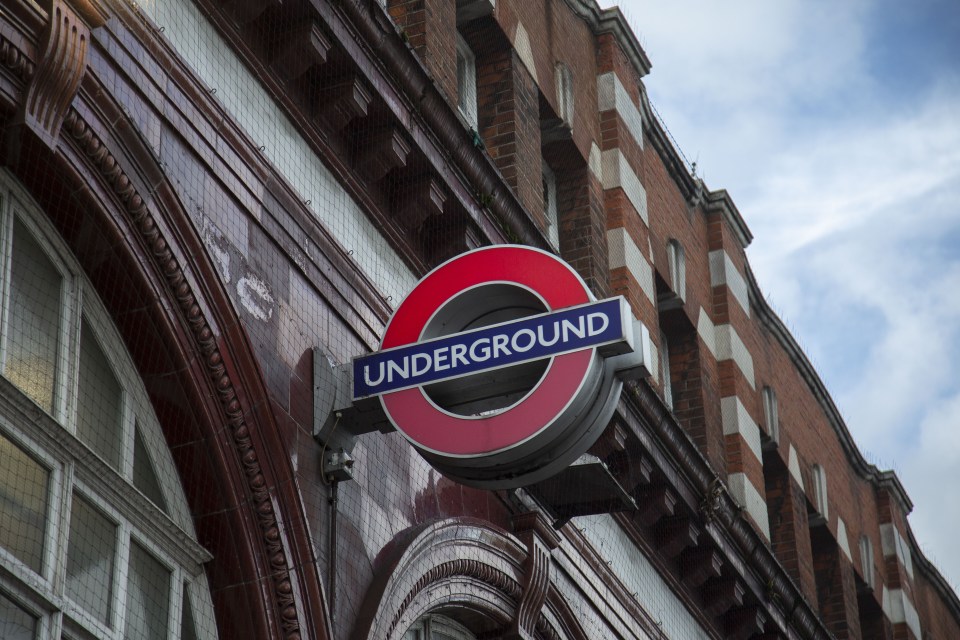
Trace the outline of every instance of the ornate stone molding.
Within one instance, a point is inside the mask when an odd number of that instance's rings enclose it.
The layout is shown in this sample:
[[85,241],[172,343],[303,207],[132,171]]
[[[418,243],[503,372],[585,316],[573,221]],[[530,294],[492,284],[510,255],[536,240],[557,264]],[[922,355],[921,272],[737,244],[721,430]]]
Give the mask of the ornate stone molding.
[[[460,602],[449,598],[452,592],[465,601],[461,604],[488,618],[494,633],[511,637],[559,639],[567,636],[559,627],[577,629],[577,624],[559,593],[551,585],[549,575],[550,551],[560,540],[544,521],[546,540],[537,533],[538,527],[520,524],[537,551],[533,554],[516,538],[481,521],[465,518],[455,518],[426,524],[399,534],[392,545],[396,551],[380,563],[359,615],[351,637],[356,640],[400,638],[407,627],[421,615],[439,606],[448,606]],[[573,637],[583,637],[578,629]]]
[[509,575],[479,560],[473,559],[459,559],[442,563],[421,576],[403,599],[395,613],[386,632],[385,637],[392,638],[398,630],[398,626],[403,619],[414,599],[428,586],[453,579],[462,577],[475,579],[495,589],[515,601],[519,601],[524,593],[521,585]]
[[715,477],[701,499],[699,510],[705,525],[709,526],[718,516],[723,506],[723,487],[722,482],[719,477]]
[[264,470],[251,438],[251,432],[233,380],[225,365],[224,356],[217,344],[217,338],[202,309],[182,266],[168,244],[147,204],[112,154],[76,110],[71,109],[64,119],[63,126],[115,194],[137,233],[149,252],[177,304],[195,342],[197,352],[201,355],[209,382],[216,391],[223,419],[228,428],[237,459],[243,471],[259,529],[262,551],[269,564],[269,576],[277,621],[286,640],[299,640],[303,635],[294,594],[294,587],[287,561],[288,553]]
[[28,82],[33,77],[35,70],[35,65],[29,59],[26,54],[11,41],[4,37],[0,33],[0,62],[9,69],[24,82]]

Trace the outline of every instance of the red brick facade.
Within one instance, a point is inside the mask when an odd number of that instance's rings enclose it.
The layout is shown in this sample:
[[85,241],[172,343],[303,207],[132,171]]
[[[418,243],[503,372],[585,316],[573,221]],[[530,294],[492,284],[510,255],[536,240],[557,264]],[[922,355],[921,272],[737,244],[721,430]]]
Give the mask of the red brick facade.
[[[579,269],[595,291],[624,295],[655,338],[662,329],[669,342],[673,413],[721,478],[741,473],[766,506],[771,549],[837,638],[866,638],[892,631],[896,637],[913,637],[905,621],[891,622],[884,611],[884,592],[900,590],[918,612],[921,629],[937,629],[941,638],[960,634],[956,596],[932,588],[930,580],[942,585],[942,579],[915,568],[916,586],[896,556],[884,558],[880,524],[893,523],[906,541],[909,537],[904,517],[909,507],[896,481],[863,461],[815,374],[755,286],[744,251],[750,236],[733,204],[723,192],[711,193],[688,173],[647,107],[641,79],[646,69],[638,68],[627,52],[629,45],[611,33],[594,34],[583,28],[585,21],[556,2],[501,2],[483,27],[511,43],[521,23],[536,59],[536,85],[529,73],[519,73],[517,52],[478,52],[481,132],[491,158],[536,220],[541,217],[542,201],[534,192],[539,135],[532,118],[548,118],[543,106],[556,104],[552,65],[561,60],[573,69],[577,112],[572,146],[561,147],[569,165],[579,167],[566,190],[578,196],[561,196],[561,254]],[[602,190],[603,175],[589,175],[589,188],[583,180],[592,144],[600,154],[619,151],[644,188],[648,222],[644,222],[623,186]],[[655,292],[652,300],[628,266],[612,265],[602,277],[603,230],[623,230],[652,269]],[[637,142],[618,109],[597,110],[597,77],[612,72],[643,119],[643,140]],[[761,457],[739,431],[725,434],[720,408],[722,398],[736,398],[764,443]],[[664,304],[663,294],[671,289],[666,246],[669,239],[679,240],[686,257],[686,296],[680,304]],[[828,517],[815,517],[809,468],[816,463],[826,471]],[[775,391],[779,415],[779,441],[771,442],[760,394],[766,385]],[[702,334],[701,313],[709,319],[709,327],[736,334],[735,355],[722,352]],[[711,284],[710,252],[722,252],[740,283]],[[876,575],[864,581],[859,540],[868,537],[874,551]],[[561,158],[556,147],[543,150],[547,158]],[[530,94],[540,89],[540,108]],[[753,369],[744,372],[744,351]],[[952,621],[945,621],[945,611],[953,606]],[[913,546],[914,565],[921,552]]]
[[[0,129],[3,133],[2,184],[16,183],[90,281],[143,380],[196,532],[182,535],[211,557],[195,570],[209,584],[211,624],[221,638],[399,639],[432,615],[452,617],[479,638],[660,637],[673,622],[675,638],[960,638],[960,600],[921,551],[906,519],[912,505],[895,475],[865,462],[815,371],[758,289],[745,254],[751,235],[728,193],[707,188],[687,167],[652,112],[643,83],[651,63],[617,10],[601,10],[595,0],[175,1],[181,17],[203,27],[183,43],[172,25],[154,24],[165,5],[56,0],[51,13],[30,0],[9,0],[0,14]],[[626,381],[603,432],[577,465],[533,485],[494,491],[464,486],[443,475],[382,420],[344,426],[338,375],[353,358],[377,349],[393,309],[417,279],[448,257],[477,246],[510,242],[556,252],[577,271],[597,298],[621,294],[650,335],[650,377]],[[1,556],[0,603],[52,621],[43,628],[85,637],[91,633],[55,592],[62,578],[40,579]],[[473,132],[458,111],[457,34],[474,52],[478,122]],[[543,165],[556,177],[557,247],[550,242]],[[558,68],[570,71],[572,118],[558,90]],[[199,74],[230,57],[217,88]],[[330,472],[331,455],[350,451],[357,464]],[[52,15],[66,15],[75,28],[59,36]],[[4,378],[1,414],[18,390]],[[763,402],[766,387],[776,399],[776,425]]]

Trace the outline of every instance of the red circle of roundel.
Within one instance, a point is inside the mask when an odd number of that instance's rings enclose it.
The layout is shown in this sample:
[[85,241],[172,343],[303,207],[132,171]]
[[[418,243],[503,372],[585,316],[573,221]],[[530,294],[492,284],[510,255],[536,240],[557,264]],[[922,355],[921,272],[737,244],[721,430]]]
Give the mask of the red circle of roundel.
[[[462,457],[474,457],[498,452],[526,441],[548,426],[572,400],[589,371],[593,355],[593,348],[554,357],[538,385],[521,401],[501,412],[483,417],[457,416],[440,409],[428,399],[419,387],[385,394],[380,398],[388,417],[403,434],[421,448],[443,455]],[[438,310],[463,291],[489,283],[509,283],[526,287],[540,296],[551,311],[592,301],[591,295],[580,277],[565,263],[551,254],[525,246],[499,245],[463,254],[439,266],[422,279],[397,309],[386,329],[381,349],[397,347],[419,341],[428,322]]]

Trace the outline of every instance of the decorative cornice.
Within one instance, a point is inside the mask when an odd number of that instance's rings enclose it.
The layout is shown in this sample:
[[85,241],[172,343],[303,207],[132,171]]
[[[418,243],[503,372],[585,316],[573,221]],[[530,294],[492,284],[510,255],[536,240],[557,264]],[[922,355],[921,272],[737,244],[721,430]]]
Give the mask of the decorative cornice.
[[14,43],[0,34],[0,62],[9,69],[21,80],[25,82],[29,82],[35,71],[35,65],[22,50],[17,47]]
[[521,243],[547,249],[549,242],[511,189],[507,186],[495,165],[488,155],[474,145],[470,133],[422,63],[411,51],[379,3],[324,1],[313,3],[314,9],[333,36],[359,64],[359,72],[370,85],[382,87],[404,98],[386,102],[409,139],[434,166],[434,171],[448,186],[451,200],[460,200],[474,224],[480,229],[487,241],[505,241],[504,228]]
[[716,475],[709,463],[663,403],[656,391],[645,381],[625,385],[625,424],[651,432],[693,490],[701,497],[700,504],[688,506],[705,510],[706,530],[724,556],[724,563],[750,568],[742,577],[771,620],[799,631],[799,637],[817,640],[831,637],[815,609],[806,600],[800,590],[787,574],[754,526],[747,521],[743,511],[723,485],[715,483]]
[[669,174],[674,180],[686,201],[693,206],[700,204],[705,212],[719,212],[731,227],[740,244],[744,248],[749,246],[753,238],[752,234],[733,200],[725,189],[712,191],[707,189],[702,180],[689,171],[685,161],[673,144],[658,115],[650,103],[645,89],[641,84],[640,95],[640,107],[645,130],[665,165]]
[[[891,470],[881,470],[864,458],[847,427],[843,418],[825,385],[799,345],[784,323],[770,307],[759,288],[751,268],[747,263],[746,272],[751,307],[756,310],[757,318],[774,337],[785,351],[819,403],[836,434],[848,461],[860,477],[877,487],[886,490],[896,499],[905,516],[913,510],[913,503],[895,472]],[[960,621],[960,598],[925,555],[918,544],[908,523],[907,528],[912,553],[916,564],[941,596],[955,617]]]
[[64,121],[65,129],[113,191],[150,254],[174,298],[202,357],[208,380],[216,391],[222,413],[229,431],[237,458],[244,472],[260,532],[260,544],[269,563],[271,584],[277,616],[284,638],[298,640],[302,636],[292,580],[287,563],[288,554],[259,456],[252,443],[250,430],[232,378],[226,369],[223,355],[217,345],[217,339],[201,307],[182,266],[174,255],[144,200],[112,154],[76,110],[70,109]]
[[700,186],[697,179],[688,171],[684,160],[673,145],[659,118],[650,103],[644,86],[640,84],[640,107],[644,129],[665,166],[668,173],[677,185],[686,201],[690,202],[695,200],[695,195]]
[[703,197],[703,207],[706,212],[719,212],[727,222],[734,232],[742,248],[747,248],[751,243],[753,236],[728,192],[724,189],[713,191],[706,191]]
[[944,601],[955,619],[960,620],[960,599],[954,589],[947,581],[936,567],[922,552],[914,536],[912,529],[908,525],[907,532],[914,564],[928,580]]
[[601,9],[595,0],[564,0],[570,9],[590,26],[593,33],[597,35],[609,33],[613,35],[623,51],[640,77],[647,75],[653,67],[651,63],[633,31],[618,7],[613,7],[606,9]]

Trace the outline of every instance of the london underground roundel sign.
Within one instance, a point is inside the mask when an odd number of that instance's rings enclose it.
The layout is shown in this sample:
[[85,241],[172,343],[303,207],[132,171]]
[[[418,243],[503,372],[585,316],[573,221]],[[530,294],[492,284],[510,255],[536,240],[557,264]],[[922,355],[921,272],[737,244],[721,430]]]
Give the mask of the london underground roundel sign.
[[440,471],[465,483],[490,488],[514,487],[541,480],[563,469],[588,449],[609,421],[621,388],[620,372],[642,369],[645,335],[639,331],[622,296],[597,302],[576,272],[553,254],[524,246],[500,245],[474,250],[451,259],[425,276],[397,308],[386,329],[379,351],[353,361],[353,400],[378,396],[388,420]]

